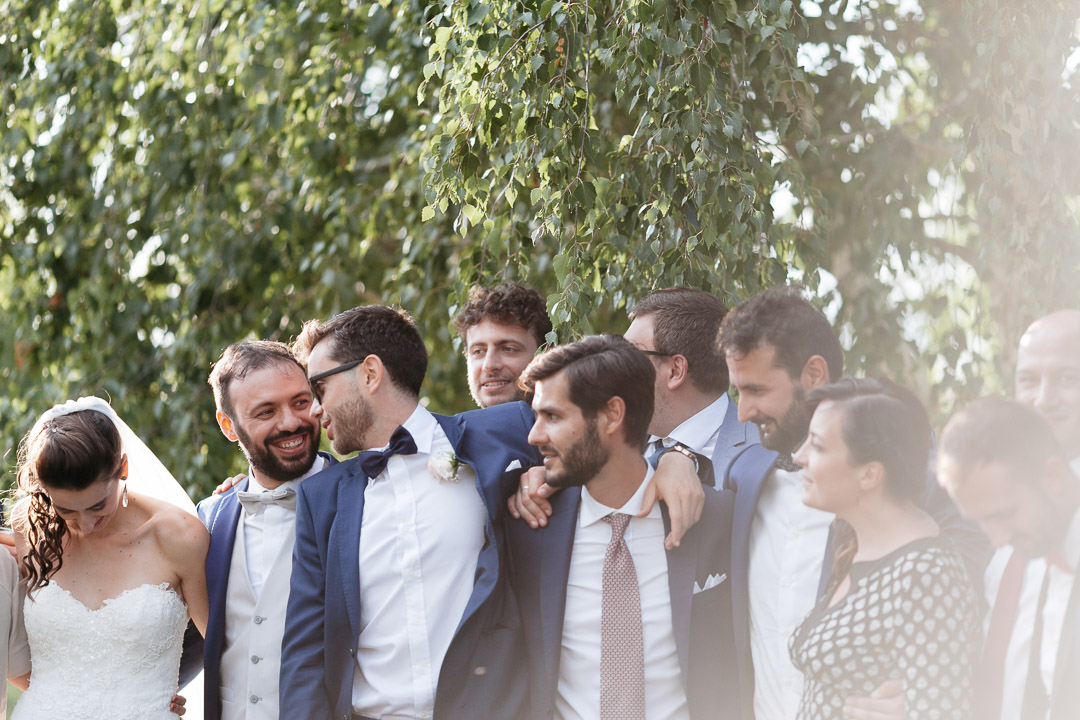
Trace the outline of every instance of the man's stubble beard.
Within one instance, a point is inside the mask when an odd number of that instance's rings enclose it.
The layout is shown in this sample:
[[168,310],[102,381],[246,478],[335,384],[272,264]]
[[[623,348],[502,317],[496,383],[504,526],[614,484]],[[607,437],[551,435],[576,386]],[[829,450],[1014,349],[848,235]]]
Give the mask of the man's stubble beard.
[[366,439],[375,423],[375,413],[371,403],[361,396],[358,395],[344,402],[335,412],[332,418],[335,436],[332,442],[332,449],[340,455],[345,455],[358,450],[365,450]]
[[600,443],[597,428],[597,417],[586,419],[586,435],[558,457],[562,460],[563,469],[561,473],[553,476],[550,472],[545,473],[545,481],[553,487],[561,489],[584,486],[589,481],[594,478],[607,463],[610,456]]
[[790,454],[797,450],[807,436],[811,414],[807,405],[803,388],[796,385],[791,404],[780,419],[766,418],[756,420],[760,429],[760,424],[772,421],[777,429],[770,433],[761,432],[761,445],[767,449],[783,454]]

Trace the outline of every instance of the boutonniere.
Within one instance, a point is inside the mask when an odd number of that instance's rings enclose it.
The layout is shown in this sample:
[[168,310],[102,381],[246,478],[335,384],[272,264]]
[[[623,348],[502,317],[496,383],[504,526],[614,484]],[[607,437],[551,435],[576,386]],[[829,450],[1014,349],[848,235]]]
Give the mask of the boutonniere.
[[432,456],[429,460],[428,465],[428,469],[431,474],[441,482],[454,483],[459,483],[459,469],[462,461],[452,452],[444,452]]

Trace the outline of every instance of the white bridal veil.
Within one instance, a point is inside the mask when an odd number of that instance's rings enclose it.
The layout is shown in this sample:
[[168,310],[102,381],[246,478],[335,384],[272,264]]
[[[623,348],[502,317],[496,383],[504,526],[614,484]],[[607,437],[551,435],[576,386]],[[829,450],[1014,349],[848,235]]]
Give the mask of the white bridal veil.
[[105,400],[97,397],[82,397],[52,407],[37,420],[31,432],[35,437],[45,423],[58,417],[79,411],[94,410],[106,415],[117,428],[122,444],[122,451],[127,455],[128,463],[127,488],[137,495],[156,498],[172,504],[196,515],[195,505],[189,496],[157,457],[117,414]]

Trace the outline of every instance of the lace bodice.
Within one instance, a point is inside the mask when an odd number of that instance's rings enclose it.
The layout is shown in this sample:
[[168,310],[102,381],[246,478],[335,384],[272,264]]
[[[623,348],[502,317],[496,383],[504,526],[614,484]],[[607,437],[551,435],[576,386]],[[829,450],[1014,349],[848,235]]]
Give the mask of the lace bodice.
[[29,690],[19,699],[12,720],[78,719],[93,720],[176,720],[167,708],[176,691],[183,636],[188,618],[186,605],[168,585],[140,585],[106,601],[100,609],[90,610],[57,584],[51,582],[25,601],[24,618],[31,651],[32,671]]

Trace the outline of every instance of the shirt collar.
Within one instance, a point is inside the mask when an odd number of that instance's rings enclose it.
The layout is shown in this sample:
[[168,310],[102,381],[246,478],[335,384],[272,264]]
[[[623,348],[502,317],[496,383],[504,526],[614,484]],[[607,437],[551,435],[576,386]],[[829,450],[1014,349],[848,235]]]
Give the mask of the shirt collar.
[[[311,468],[301,476],[292,480],[283,483],[276,487],[290,487],[295,489],[302,481],[322,471],[328,463],[327,459],[321,455],[317,454]],[[260,483],[249,464],[248,472],[249,484],[249,491],[255,492],[272,491]]]
[[[433,415],[418,403],[410,416],[402,425],[411,435],[419,453],[430,454],[433,442],[435,430],[438,424]],[[378,448],[370,448],[374,451],[381,451],[389,447],[389,442]]]
[[659,441],[672,440],[663,444],[668,445],[677,442],[697,452],[705,452],[718,434],[727,412],[727,404],[730,400],[726,394],[722,394],[718,399],[683,422],[664,438],[650,434],[650,442],[655,444]]
[[[646,488],[650,484],[654,472],[652,467],[646,463],[647,468],[643,479],[636,491],[620,509],[611,508],[597,501],[589,492],[586,486],[582,486],[579,516],[579,528],[585,528],[616,512],[635,516],[640,512]],[[655,503],[647,517],[652,518],[661,517],[659,503]]]

